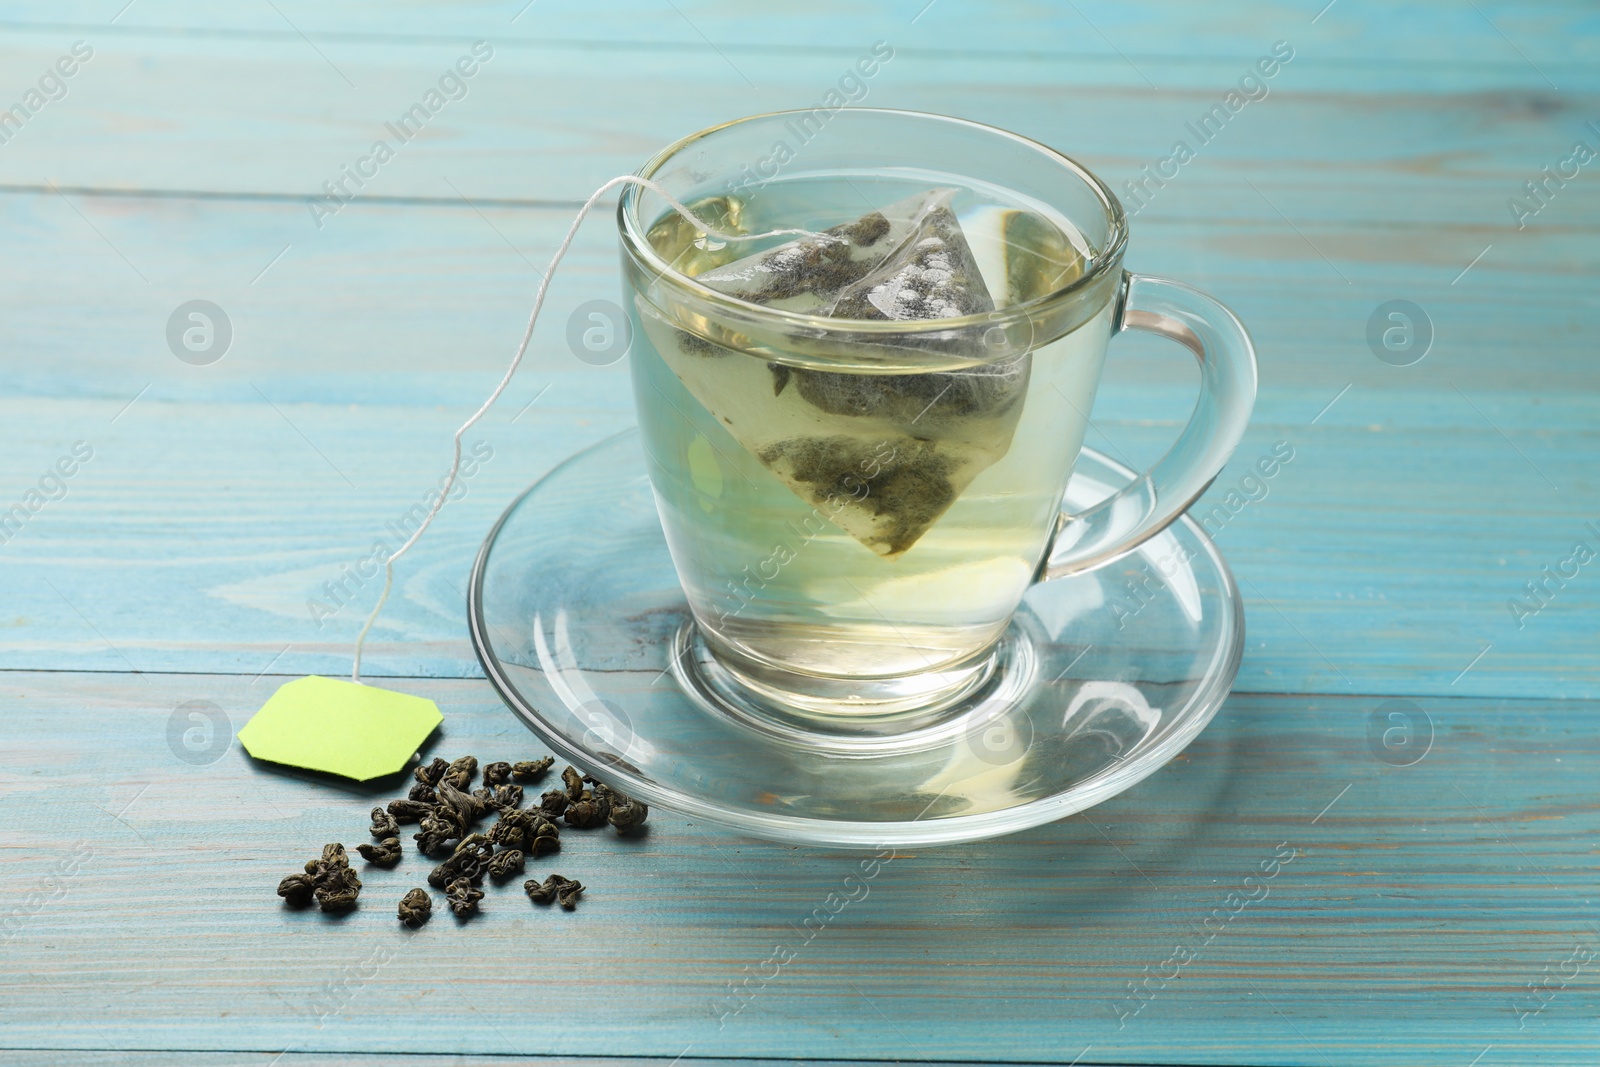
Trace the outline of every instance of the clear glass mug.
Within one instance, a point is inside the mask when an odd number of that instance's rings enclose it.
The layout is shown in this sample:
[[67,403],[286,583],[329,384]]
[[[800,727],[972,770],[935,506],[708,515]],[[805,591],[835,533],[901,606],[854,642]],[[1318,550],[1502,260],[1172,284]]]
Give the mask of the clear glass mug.
[[[725,233],[843,225],[915,189],[954,188],[966,237],[994,290],[992,311],[938,319],[833,318],[740,299],[695,277],[748,252],[694,231],[654,190],[627,186],[618,211],[636,403],[660,519],[694,620],[674,651],[680,682],[722,705],[814,725],[876,731],[955,706],[1005,669],[1007,626],[1030,585],[1097,567],[1128,553],[1173,522],[1215,479],[1243,435],[1256,394],[1255,356],[1245,327],[1220,303],[1180,283],[1123,272],[1127,219],[1111,190],[1085,168],[1045,145],[967,120],[902,111],[847,108],[832,113],[790,112],[749,117],[694,134],[662,151],[640,171]],[[1168,454],[1131,484],[1086,512],[1064,515],[1061,502],[1084,436],[1109,338],[1127,328],[1156,332],[1189,347],[1201,365],[1200,397],[1189,422]],[[1057,249],[1043,260],[1016,252],[1019,247]]]

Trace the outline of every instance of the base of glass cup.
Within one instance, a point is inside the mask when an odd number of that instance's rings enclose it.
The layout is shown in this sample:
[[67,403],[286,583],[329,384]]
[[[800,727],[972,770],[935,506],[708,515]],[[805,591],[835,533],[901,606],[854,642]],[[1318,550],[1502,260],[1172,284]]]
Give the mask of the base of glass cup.
[[679,630],[674,649],[675,661],[684,663],[685,676],[698,673],[700,686],[723,697],[729,706],[761,706],[781,717],[799,716],[843,733],[878,732],[882,723],[903,719],[912,723],[962,702],[989,681],[997,665],[998,643],[936,670],[889,677],[839,677],[792,670],[742,652],[698,625],[690,624]]
[[672,674],[684,693],[711,713],[728,715],[750,727],[804,746],[880,752],[892,748],[908,749],[943,741],[948,735],[982,729],[982,722],[1001,716],[1033,686],[1038,665],[1031,638],[1021,625],[1013,624],[994,645],[955,667],[895,678],[844,679],[787,671],[729,653],[690,619],[675,632],[671,653]]

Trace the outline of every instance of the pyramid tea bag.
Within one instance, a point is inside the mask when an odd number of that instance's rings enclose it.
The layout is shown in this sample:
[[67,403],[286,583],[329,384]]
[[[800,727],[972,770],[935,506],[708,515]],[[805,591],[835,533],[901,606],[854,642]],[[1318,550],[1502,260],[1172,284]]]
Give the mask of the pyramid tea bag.
[[[828,520],[883,557],[894,558],[910,549],[982,471],[1007,454],[1021,411],[1032,365],[1027,354],[958,371],[880,374],[824,371],[749,358],[646,316],[646,325],[665,361],[687,388],[751,454]],[[994,300],[950,205],[955,189],[931,189],[830,229],[700,273],[698,282],[753,303],[828,317],[864,320],[921,320],[951,318],[995,310]]]
[[[841,318],[899,319],[948,317],[994,309],[956,218],[947,206],[955,190],[935,189],[908,198],[812,237],[803,237],[698,275],[697,280],[722,292],[762,305]],[[931,291],[932,302],[924,307],[913,306],[923,293]]]

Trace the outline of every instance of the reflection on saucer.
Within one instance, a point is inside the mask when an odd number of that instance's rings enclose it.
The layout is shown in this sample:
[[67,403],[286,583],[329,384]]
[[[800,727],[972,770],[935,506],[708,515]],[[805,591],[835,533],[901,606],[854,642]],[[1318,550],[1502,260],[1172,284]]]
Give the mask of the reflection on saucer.
[[1090,681],[1082,684],[1068,705],[1061,722],[1065,742],[1104,743],[1109,758],[1120,759],[1137,748],[1158,725],[1162,716],[1161,709],[1151,707],[1142,691],[1127,683],[1112,681]]

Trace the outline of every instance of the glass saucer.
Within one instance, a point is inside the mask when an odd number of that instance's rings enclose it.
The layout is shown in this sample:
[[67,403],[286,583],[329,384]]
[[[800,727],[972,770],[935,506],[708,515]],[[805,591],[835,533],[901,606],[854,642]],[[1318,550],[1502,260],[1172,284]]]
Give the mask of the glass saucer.
[[[507,704],[559,757],[644,801],[758,836],[794,843],[844,846],[927,845],[985,838],[1056,820],[1106,800],[1156,771],[1198,735],[1225,698],[1240,666],[1243,608],[1227,564],[1199,526],[1186,516],[1134,552],[1093,571],[1036,585],[1028,592],[1003,643],[997,677],[952,713],[902,732],[838,735],[813,732],[728,708],[694,680],[695,633],[659,524],[637,432],[628,430],[566,460],[515,500],[490,531],[476,559],[468,594],[472,642],[490,680]],[[1065,497],[1069,513],[1085,509],[1134,477],[1125,467],[1084,448]]]

